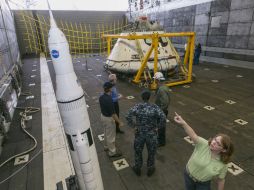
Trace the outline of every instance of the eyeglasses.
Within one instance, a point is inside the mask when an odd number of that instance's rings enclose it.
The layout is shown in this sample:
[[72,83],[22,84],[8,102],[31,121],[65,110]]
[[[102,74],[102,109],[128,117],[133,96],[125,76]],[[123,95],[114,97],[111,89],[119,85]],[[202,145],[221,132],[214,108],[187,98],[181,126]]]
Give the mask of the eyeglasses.
[[217,137],[213,138],[213,139],[216,143],[216,145],[222,148],[223,148],[223,145],[215,138]]

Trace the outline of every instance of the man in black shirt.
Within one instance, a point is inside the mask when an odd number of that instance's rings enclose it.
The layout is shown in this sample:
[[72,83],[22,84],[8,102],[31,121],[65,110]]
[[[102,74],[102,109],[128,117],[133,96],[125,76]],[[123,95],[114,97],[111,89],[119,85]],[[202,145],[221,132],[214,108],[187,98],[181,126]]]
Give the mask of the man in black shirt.
[[118,157],[122,155],[122,154],[116,151],[115,140],[116,135],[115,126],[115,122],[119,123],[120,128],[121,126],[122,128],[123,124],[119,119],[115,111],[114,106],[111,95],[111,91],[113,86],[113,84],[109,82],[105,82],[103,86],[104,90],[104,94],[100,96],[99,100],[101,111],[101,118],[102,124],[104,128],[104,149],[108,151],[108,155],[111,157]]

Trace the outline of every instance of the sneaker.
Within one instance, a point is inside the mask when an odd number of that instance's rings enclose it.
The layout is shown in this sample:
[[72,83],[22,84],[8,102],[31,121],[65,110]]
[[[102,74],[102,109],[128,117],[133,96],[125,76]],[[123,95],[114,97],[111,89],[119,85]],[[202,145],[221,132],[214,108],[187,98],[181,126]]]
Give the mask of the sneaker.
[[141,176],[141,169],[139,168],[135,168],[135,166],[133,166],[132,169],[137,176]]
[[110,157],[118,157],[122,156],[122,153],[120,153],[116,152],[115,154],[111,155],[108,156]]
[[148,178],[149,177],[153,175],[155,171],[155,168],[153,166],[152,168],[148,168],[147,173]]

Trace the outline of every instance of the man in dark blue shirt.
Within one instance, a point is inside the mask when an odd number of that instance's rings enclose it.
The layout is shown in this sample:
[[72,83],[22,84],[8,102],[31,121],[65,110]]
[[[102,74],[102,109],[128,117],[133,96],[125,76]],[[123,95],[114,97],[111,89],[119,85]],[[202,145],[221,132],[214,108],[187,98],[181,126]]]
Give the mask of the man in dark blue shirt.
[[100,96],[99,100],[101,111],[101,118],[102,124],[104,128],[104,149],[108,151],[109,158],[110,157],[118,157],[122,155],[122,154],[116,151],[115,141],[116,133],[114,124],[116,120],[117,124],[118,122],[120,127],[124,125],[123,124],[119,119],[115,112],[114,106],[111,95],[111,91],[113,86],[113,84],[109,82],[105,82],[103,86],[104,90],[104,94]]

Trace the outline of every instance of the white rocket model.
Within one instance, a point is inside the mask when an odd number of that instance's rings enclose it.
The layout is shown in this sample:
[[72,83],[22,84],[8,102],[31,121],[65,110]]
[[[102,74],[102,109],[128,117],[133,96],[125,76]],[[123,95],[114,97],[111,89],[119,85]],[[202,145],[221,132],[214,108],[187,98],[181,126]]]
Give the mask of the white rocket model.
[[61,30],[57,26],[49,7],[50,19],[50,26],[48,44],[56,76],[56,96],[65,131],[67,137],[72,159],[76,173],[78,178],[79,184],[81,190],[104,190],[99,165],[95,146],[90,125],[84,93],[80,83],[74,71],[71,56],[69,50],[69,45],[65,36]]

